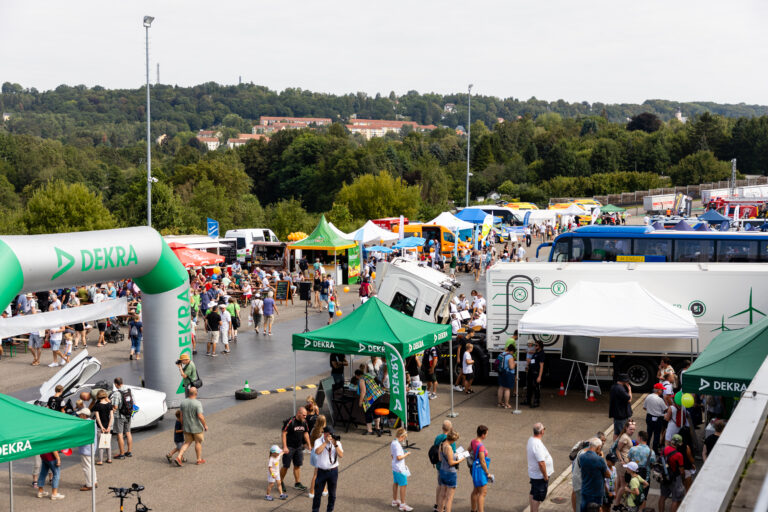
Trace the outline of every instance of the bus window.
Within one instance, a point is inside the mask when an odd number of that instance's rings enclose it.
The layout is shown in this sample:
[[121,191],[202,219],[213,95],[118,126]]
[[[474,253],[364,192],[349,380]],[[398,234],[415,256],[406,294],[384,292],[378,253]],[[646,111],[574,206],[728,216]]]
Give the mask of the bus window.
[[569,261],[569,247],[568,238],[556,242],[552,250],[552,256],[549,261],[560,262],[565,262]]
[[618,239],[606,238],[592,238],[588,240],[587,250],[584,257],[584,261],[616,261],[617,255],[628,255],[632,254],[632,240],[622,238]]
[[714,240],[693,239],[687,240],[675,240],[675,251],[674,260],[677,262],[714,262]]
[[717,245],[717,262],[758,262],[758,241],[736,240],[718,240]]
[[455,243],[455,239],[453,234],[448,232],[444,232],[443,235],[443,240],[446,242],[451,243]]
[[576,262],[583,261],[585,252],[585,246],[583,238],[572,238],[572,252],[569,261]]
[[236,240],[236,249],[245,249],[246,245],[246,241],[244,237],[237,237]]
[[764,262],[768,262],[768,242],[760,242],[759,259],[759,261]]
[[410,232],[406,231],[403,235],[404,238],[415,237],[413,236],[420,237],[421,235],[421,233],[417,232]]
[[634,241],[634,254],[642,256],[650,255],[655,256],[663,256],[666,262],[672,261],[672,240],[666,239],[659,239],[637,238]]
[[391,306],[392,308],[412,317],[415,311],[416,301],[413,300],[398,292],[396,292],[392,301]]

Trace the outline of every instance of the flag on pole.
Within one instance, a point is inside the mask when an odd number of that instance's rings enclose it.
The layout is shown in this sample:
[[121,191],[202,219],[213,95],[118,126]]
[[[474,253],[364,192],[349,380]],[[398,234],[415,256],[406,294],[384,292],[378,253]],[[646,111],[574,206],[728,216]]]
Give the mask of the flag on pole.
[[214,238],[218,238],[219,234],[219,223],[215,220],[207,217],[207,230],[208,236]]
[[390,382],[390,412],[399,417],[404,425],[406,422],[406,393],[405,370],[403,361],[399,353],[386,343],[385,348],[385,352]]

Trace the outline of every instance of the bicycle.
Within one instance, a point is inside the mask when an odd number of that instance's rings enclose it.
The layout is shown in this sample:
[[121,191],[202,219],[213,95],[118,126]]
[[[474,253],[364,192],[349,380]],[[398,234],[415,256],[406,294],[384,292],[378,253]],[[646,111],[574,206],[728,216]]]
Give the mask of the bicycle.
[[115,497],[120,499],[120,511],[124,512],[124,500],[135,492],[138,501],[135,507],[135,512],[148,512],[152,510],[142,503],[140,493],[145,487],[134,482],[131,487],[127,488],[109,487],[109,491],[115,495]]

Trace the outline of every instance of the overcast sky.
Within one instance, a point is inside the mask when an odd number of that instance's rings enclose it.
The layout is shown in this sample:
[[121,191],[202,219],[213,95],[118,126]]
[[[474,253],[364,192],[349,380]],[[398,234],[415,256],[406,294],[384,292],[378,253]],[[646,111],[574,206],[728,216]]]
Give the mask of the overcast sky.
[[471,82],[475,93],[504,97],[638,103],[650,98],[677,100],[768,104],[768,3],[764,0],[638,0],[479,0],[458,2],[453,0],[328,1],[98,0],[0,0],[0,82],[10,81],[44,90],[63,84],[135,89],[145,81],[145,34],[141,19],[146,13],[156,18],[150,30],[151,81],[156,81],[156,63],[160,63],[160,82],[185,86],[211,81],[232,85],[241,79],[279,90],[290,87],[333,93],[364,92],[463,92]]

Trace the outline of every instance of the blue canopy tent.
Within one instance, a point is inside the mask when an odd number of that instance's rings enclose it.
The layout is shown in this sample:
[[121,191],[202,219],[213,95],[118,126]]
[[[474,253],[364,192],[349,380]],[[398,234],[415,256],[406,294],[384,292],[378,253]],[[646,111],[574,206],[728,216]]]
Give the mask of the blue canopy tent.
[[394,244],[393,248],[401,249],[406,248],[414,248],[419,247],[425,245],[426,239],[422,237],[409,237],[401,240]]
[[682,220],[676,224],[673,229],[677,231],[694,231],[693,227],[687,222],[683,220]]
[[655,230],[663,230],[665,229],[664,224],[658,221],[656,221],[650,226]]
[[467,208],[458,212],[456,215],[459,219],[476,224],[482,224],[487,216],[489,214],[482,210],[477,208]]
[[711,209],[706,212],[702,215],[698,217],[699,220],[714,224],[718,224],[724,221],[729,221],[728,217],[723,215],[715,210]]
[[698,224],[694,227],[695,232],[696,231],[710,231],[709,224],[706,222],[702,222]]
[[364,247],[365,252],[375,252],[390,253],[394,250],[392,248],[381,246],[373,246],[369,247]]

